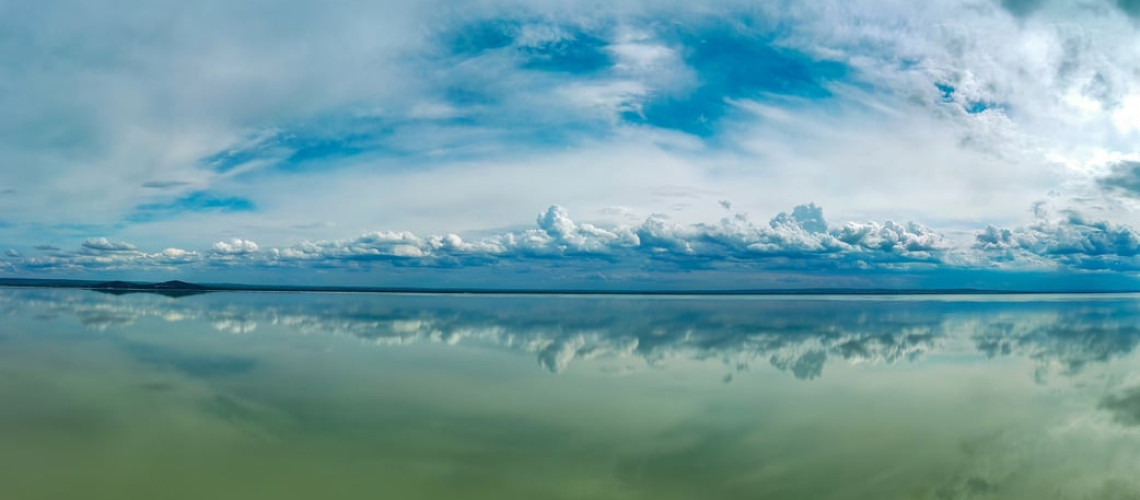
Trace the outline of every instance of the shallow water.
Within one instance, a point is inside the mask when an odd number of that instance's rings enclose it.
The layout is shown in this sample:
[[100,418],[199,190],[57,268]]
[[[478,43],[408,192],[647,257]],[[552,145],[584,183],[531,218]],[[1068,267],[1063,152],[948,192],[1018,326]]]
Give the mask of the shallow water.
[[1140,298],[1131,296],[850,298],[518,297],[246,293],[215,293],[176,298],[144,294],[113,295],[73,290],[0,289],[0,499],[281,498],[505,499],[755,499],[1019,498],[1140,499]]

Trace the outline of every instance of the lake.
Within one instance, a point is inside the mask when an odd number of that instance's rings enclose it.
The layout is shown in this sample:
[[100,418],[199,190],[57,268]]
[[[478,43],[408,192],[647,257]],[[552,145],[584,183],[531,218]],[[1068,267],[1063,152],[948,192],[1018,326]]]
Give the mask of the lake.
[[797,297],[482,296],[272,293],[211,293],[181,297],[55,289],[0,289],[0,497],[8,499],[203,499],[372,498],[399,499],[1139,499],[1140,481],[1140,295]]

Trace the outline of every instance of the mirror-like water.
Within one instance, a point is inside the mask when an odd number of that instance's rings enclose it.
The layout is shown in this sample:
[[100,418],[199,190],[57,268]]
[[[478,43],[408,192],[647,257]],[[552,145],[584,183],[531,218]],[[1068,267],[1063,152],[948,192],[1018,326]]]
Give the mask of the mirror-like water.
[[72,290],[0,290],[0,497],[18,499],[230,498],[589,499],[789,498],[793,499],[988,498],[1138,499],[1140,493],[1140,296],[847,298],[520,297],[218,293],[176,298],[142,294],[114,295]]

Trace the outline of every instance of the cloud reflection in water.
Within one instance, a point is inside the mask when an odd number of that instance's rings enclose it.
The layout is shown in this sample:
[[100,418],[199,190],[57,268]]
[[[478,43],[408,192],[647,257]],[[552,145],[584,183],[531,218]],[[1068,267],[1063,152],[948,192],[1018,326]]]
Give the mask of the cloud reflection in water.
[[1071,301],[1027,300],[955,300],[712,298],[681,298],[505,296],[477,297],[390,295],[244,294],[237,301],[234,294],[214,294],[176,299],[145,295],[119,296],[61,290],[11,290],[0,293],[5,309],[47,318],[70,315],[90,329],[101,331],[152,317],[167,321],[198,321],[219,331],[236,334],[261,333],[264,326],[305,334],[349,336],[380,345],[403,345],[420,342],[478,344],[531,353],[542,368],[556,373],[568,369],[574,362],[598,358],[632,359],[654,367],[674,359],[719,360],[737,372],[745,370],[760,361],[805,380],[821,377],[828,362],[892,364],[933,355],[1024,356],[1038,363],[1038,379],[1055,371],[1072,376],[1088,366],[1132,353],[1140,339],[1140,306],[1131,299],[1090,297]]

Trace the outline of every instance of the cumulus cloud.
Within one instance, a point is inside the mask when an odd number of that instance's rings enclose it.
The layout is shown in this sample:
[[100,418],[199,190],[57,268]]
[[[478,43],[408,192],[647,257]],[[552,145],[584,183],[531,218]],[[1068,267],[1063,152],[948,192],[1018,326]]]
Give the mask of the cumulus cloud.
[[192,263],[196,261],[200,258],[200,254],[195,251],[191,251],[175,248],[167,248],[156,254],[148,255],[148,259],[155,263],[166,264],[164,265],[187,264]]
[[223,241],[215,243],[211,248],[211,252],[217,255],[226,256],[240,256],[253,254],[259,251],[259,246],[254,242],[238,238],[234,238],[229,241]]
[[1140,232],[1130,226],[1110,223],[1106,221],[1089,221],[1079,213],[1068,211],[1058,218],[1049,218],[1046,214],[1032,225],[1011,229],[990,226],[976,236],[974,248],[982,251],[986,258],[996,262],[1017,266],[1059,265],[1079,269],[1093,270],[1102,269],[1129,270],[1140,269]]
[[1013,228],[990,226],[974,234],[972,244],[946,238],[943,233],[916,222],[827,221],[821,207],[810,203],[778,214],[762,224],[754,223],[747,214],[738,213],[713,223],[686,224],[656,213],[635,224],[599,225],[577,221],[563,207],[553,206],[538,215],[532,228],[472,237],[452,233],[421,235],[407,231],[373,231],[351,239],[303,241],[286,246],[265,248],[250,240],[239,238],[218,242],[203,252],[172,248],[150,253],[130,243],[97,238],[87,240],[71,253],[51,247],[40,248],[41,254],[9,253],[3,257],[13,268],[37,271],[88,269],[122,270],[173,267],[200,269],[217,265],[222,267],[320,269],[363,269],[379,266],[453,268],[476,268],[525,263],[531,269],[563,268],[655,272],[734,270],[759,273],[768,272],[872,271],[888,273],[928,270],[1050,270],[1091,271],[1140,269],[1140,232],[1127,225],[1088,220],[1075,211],[1062,211],[1058,217],[1041,210],[1035,224]]
[[34,249],[47,253],[43,255],[27,255],[11,256],[10,264],[16,269],[33,272],[62,273],[76,271],[114,271],[129,272],[153,269],[169,270],[181,266],[201,264],[201,253],[175,248],[169,248],[153,253],[143,252],[131,243],[110,241],[105,238],[96,238],[84,242],[77,250],[68,252],[52,246],[38,246]]
[[716,224],[685,225],[676,223],[661,215],[650,216],[639,225],[624,225],[607,228],[574,221],[563,207],[554,206],[538,216],[535,229],[500,234],[468,241],[455,234],[421,237],[409,232],[386,232],[368,233],[352,240],[305,242],[271,252],[278,261],[321,261],[331,263],[340,261],[383,260],[414,262],[423,265],[466,265],[523,259],[599,259],[636,265],[651,261],[664,261],[684,265],[727,264],[770,268],[818,265],[833,267],[871,267],[883,264],[935,262],[948,247],[940,235],[918,224],[876,223],[848,223],[830,228],[822,216],[822,209],[814,205],[800,206],[790,214],[781,213],[766,225],[756,226],[744,215],[724,219]]

